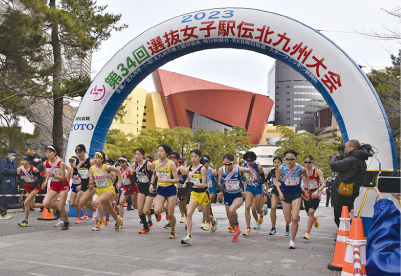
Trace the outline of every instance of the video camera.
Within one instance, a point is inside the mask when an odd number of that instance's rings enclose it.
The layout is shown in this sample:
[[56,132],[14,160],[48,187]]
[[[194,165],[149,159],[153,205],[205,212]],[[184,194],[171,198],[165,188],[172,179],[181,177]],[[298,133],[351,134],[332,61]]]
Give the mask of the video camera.
[[[371,157],[376,153],[373,149],[373,147],[369,144],[360,144],[360,149],[358,150],[363,150],[368,153],[369,157]],[[337,151],[341,154],[340,159],[342,159],[346,157],[344,153],[345,147],[345,145],[341,145],[337,147]],[[331,154],[330,157],[330,161],[332,157],[332,155]]]

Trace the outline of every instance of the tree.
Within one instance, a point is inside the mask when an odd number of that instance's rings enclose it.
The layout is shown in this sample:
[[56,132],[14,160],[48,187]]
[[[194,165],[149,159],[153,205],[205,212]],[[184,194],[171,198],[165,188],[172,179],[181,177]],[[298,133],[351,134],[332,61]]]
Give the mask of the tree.
[[276,144],[276,146],[280,147],[276,150],[275,154],[279,156],[284,157],[284,152],[289,149],[293,149],[299,154],[297,162],[302,164],[303,158],[307,155],[312,155],[314,159],[314,166],[322,170],[322,171],[326,177],[332,175],[330,167],[330,160],[329,156],[338,153],[336,150],[337,146],[336,142],[328,143],[327,142],[328,139],[324,139],[322,135],[317,136],[308,132],[296,133],[292,130],[280,125],[276,129],[281,132],[281,138]]
[[391,55],[393,67],[387,67],[385,71],[386,72],[374,70],[367,76],[376,90],[378,94],[389,119],[390,126],[391,128],[396,146],[396,150],[398,159],[400,158],[400,131],[400,113],[401,115],[400,98],[401,91],[400,84],[400,76],[401,54],[401,50],[399,50],[398,56]]
[[[8,7],[6,12],[11,20],[1,22],[4,29],[13,31],[16,22],[21,22],[28,18],[28,24],[22,24],[23,28],[17,33],[16,39],[7,44],[10,49],[21,49],[17,51],[6,51],[2,49],[1,56],[5,61],[12,60],[20,61],[12,63],[8,66],[3,66],[3,73],[6,90],[2,94],[18,96],[20,100],[33,95],[45,98],[51,97],[53,101],[53,125],[52,130],[53,144],[62,149],[64,148],[63,113],[63,102],[64,96],[82,96],[89,85],[89,76],[70,77],[63,74],[63,63],[74,58],[84,58],[92,51],[98,49],[102,41],[107,40],[113,30],[119,31],[126,27],[125,24],[118,26],[121,15],[115,15],[105,12],[107,6],[98,6],[94,0],[49,0],[49,2],[42,0],[18,0],[19,6],[12,1],[2,0]],[[15,72],[23,75],[25,81],[15,82]],[[26,31],[31,39],[22,40],[21,35]],[[32,54],[22,49],[33,49]],[[23,41],[22,46],[18,48],[18,41]],[[29,89],[29,93],[24,92]],[[17,105],[19,100],[15,100]]]

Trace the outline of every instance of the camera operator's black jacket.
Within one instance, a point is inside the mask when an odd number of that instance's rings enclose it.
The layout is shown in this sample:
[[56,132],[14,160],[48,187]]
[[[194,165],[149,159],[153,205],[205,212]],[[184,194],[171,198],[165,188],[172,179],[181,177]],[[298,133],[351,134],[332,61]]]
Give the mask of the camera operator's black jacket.
[[367,166],[365,161],[369,158],[368,152],[364,150],[354,150],[350,152],[348,156],[341,160],[339,156],[336,155],[331,158],[330,164],[331,170],[338,173],[333,183],[332,192],[336,193],[341,182],[348,183],[354,183],[354,191],[357,192],[359,187],[363,184],[363,176],[366,172]]

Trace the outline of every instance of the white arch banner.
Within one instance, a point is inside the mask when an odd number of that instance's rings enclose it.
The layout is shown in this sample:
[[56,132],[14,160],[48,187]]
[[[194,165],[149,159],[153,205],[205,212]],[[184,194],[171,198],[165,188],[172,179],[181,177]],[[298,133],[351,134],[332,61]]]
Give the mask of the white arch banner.
[[[334,114],[345,142],[352,138],[364,143],[368,143],[377,148],[382,161],[382,168],[391,170],[397,165],[394,143],[387,116],[376,92],[367,78],[356,63],[338,46],[318,31],[300,22],[285,16],[265,11],[243,8],[220,8],[199,11],[175,17],[149,29],[129,42],[111,58],[94,79],[82,100],[76,114],[70,131],[66,153],[66,159],[74,154],[75,146],[81,143],[90,149],[88,153],[92,156],[96,150],[102,150],[112,121],[124,100],[143,79],[164,64],[181,56],[204,49],[225,48],[245,49],[264,54],[284,62],[303,75],[322,95]],[[371,170],[379,168],[376,160],[369,160],[368,165]],[[238,64],[238,67],[251,66],[251,64]]]

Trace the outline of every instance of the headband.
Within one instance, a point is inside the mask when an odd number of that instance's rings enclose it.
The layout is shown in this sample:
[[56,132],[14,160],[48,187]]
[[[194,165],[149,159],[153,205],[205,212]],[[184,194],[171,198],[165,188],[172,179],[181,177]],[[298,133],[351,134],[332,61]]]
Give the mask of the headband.
[[101,156],[102,159],[104,159],[104,157],[102,153],[98,151],[94,153],[97,154],[100,156]]
[[206,157],[203,157],[203,159],[209,162],[211,161]]
[[124,158],[125,157],[121,157],[118,159],[126,162],[128,162],[128,159]]
[[171,158],[172,157],[178,159],[178,157],[174,154],[170,154],[169,158],[170,157]]
[[69,159],[78,160],[74,157],[70,157]]
[[49,149],[49,148],[53,150],[55,153],[56,151],[56,150],[53,146],[49,145],[50,146],[46,146],[45,149]]

